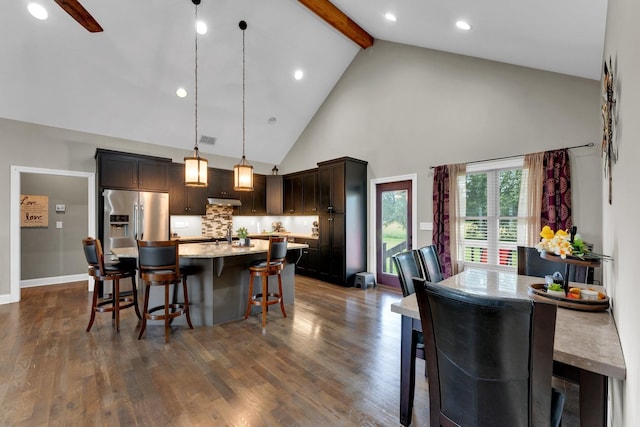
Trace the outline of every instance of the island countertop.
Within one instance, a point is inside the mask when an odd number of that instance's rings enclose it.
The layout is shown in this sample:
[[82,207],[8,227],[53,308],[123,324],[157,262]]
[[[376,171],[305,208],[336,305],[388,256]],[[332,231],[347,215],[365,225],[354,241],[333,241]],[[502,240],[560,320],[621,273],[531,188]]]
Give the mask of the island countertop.
[[[236,243],[230,244],[226,242],[189,243],[179,244],[179,256],[186,258],[221,258],[242,255],[268,253],[269,243],[267,240],[263,240],[253,239],[250,247],[240,246]],[[137,247],[124,247],[120,248],[112,248],[112,253],[120,258],[137,258]],[[308,248],[307,244],[289,242],[287,246],[288,250]]]

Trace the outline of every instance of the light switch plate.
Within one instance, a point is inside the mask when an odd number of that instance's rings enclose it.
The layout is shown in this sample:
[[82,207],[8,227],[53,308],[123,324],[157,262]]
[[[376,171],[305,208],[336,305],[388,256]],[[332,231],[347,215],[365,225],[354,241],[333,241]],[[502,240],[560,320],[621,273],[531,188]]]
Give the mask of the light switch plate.
[[56,212],[65,212],[66,210],[66,206],[63,204],[56,204],[55,208]]
[[433,223],[431,222],[420,222],[419,226],[420,230],[433,230]]
[[56,228],[58,229],[62,229],[63,227],[63,222],[61,221],[56,221]]

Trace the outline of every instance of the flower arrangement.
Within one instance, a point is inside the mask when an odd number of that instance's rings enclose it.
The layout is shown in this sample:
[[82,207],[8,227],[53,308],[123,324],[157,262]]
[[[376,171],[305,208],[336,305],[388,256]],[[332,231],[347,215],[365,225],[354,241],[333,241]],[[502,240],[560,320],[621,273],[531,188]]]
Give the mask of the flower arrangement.
[[570,234],[565,230],[559,230],[554,233],[552,229],[548,226],[544,226],[541,232],[540,231],[541,240],[536,246],[539,252],[544,251],[558,255],[565,259],[567,255],[573,255],[573,249]]
[[576,227],[573,228],[571,234],[565,230],[558,230],[555,232],[548,226],[544,226],[540,233],[541,240],[536,246],[539,252],[545,251],[559,256],[565,260],[567,256],[571,256],[582,259],[597,259],[608,260],[612,259],[610,256],[593,252],[588,249],[587,245],[582,239],[579,234],[575,234]]

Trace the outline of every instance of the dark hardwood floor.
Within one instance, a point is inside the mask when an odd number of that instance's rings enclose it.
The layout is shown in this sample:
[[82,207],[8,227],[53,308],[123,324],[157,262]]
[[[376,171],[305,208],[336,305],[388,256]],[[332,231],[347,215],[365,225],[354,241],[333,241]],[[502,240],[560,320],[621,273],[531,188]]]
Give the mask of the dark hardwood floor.
[[[99,314],[90,333],[84,332],[89,318],[90,295],[86,290],[86,282],[23,289],[21,303],[0,306],[0,403],[0,425],[23,426],[114,426],[398,426],[400,316],[390,311],[389,304],[400,299],[402,294],[381,286],[365,290],[335,286],[297,275],[295,304],[287,306],[287,319],[276,309],[269,311],[266,332],[262,333],[259,316],[218,326],[189,329],[185,326],[173,325],[169,344],[164,343],[162,326],[148,326],[144,340],[137,340],[139,321],[131,309],[122,312],[120,333],[115,333],[110,314]],[[423,361],[418,360],[413,426],[428,426],[428,390]],[[568,394],[570,411],[565,411],[564,426],[576,425],[574,402],[576,390],[563,384]]]

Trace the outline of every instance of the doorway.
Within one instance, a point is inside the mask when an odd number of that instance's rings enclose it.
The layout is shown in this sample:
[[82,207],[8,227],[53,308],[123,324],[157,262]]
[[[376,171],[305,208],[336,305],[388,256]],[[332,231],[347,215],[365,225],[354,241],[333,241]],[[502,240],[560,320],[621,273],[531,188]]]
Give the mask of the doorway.
[[374,205],[371,212],[375,212],[371,228],[375,235],[371,237],[374,245],[376,279],[378,283],[400,288],[400,284],[392,257],[396,253],[413,248],[415,243],[414,239],[416,228],[414,213],[416,204],[415,195],[415,175],[383,179],[373,183],[372,194],[375,194]]
[[[10,258],[10,294],[4,298],[0,299],[0,303],[18,302],[20,298],[21,276],[21,268],[23,261],[21,254],[21,242],[20,201],[22,174],[38,174],[82,178],[87,180],[87,198],[88,204],[86,213],[88,226],[87,235],[94,235],[95,231],[95,177],[94,173],[15,166],[11,166],[10,231],[10,245],[11,249]],[[86,273],[78,274],[52,277],[39,279],[28,285],[44,285],[74,281],[87,280],[90,291],[93,284]]]

